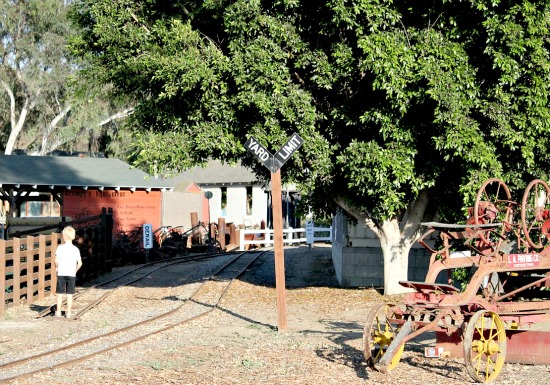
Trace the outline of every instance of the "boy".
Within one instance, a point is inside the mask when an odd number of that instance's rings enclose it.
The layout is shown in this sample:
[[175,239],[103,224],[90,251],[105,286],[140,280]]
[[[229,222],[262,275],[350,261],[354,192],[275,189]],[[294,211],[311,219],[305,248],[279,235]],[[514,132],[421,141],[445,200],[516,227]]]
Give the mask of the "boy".
[[61,317],[61,308],[63,300],[63,294],[67,295],[67,305],[66,318],[72,318],[71,310],[72,308],[73,295],[75,291],[76,272],[81,268],[82,262],[80,252],[78,248],[71,243],[75,238],[75,228],[68,226],[62,230],[63,244],[57,247],[55,257],[55,263],[57,275],[57,284],[56,288],[57,296],[57,306],[55,316]]

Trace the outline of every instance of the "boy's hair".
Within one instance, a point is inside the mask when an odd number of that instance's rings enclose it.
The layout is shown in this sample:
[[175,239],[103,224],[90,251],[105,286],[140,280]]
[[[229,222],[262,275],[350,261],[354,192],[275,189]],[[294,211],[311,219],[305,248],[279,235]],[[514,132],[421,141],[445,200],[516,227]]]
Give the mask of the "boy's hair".
[[64,228],[62,232],[63,238],[66,239],[71,240],[71,241],[75,239],[75,230],[72,226],[68,226]]

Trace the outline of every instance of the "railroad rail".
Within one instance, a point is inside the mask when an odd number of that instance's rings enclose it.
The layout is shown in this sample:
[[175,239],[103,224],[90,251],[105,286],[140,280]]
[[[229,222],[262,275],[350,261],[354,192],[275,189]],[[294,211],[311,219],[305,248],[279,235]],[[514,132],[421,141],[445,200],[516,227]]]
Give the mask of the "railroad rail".
[[[0,382],[20,380],[41,372],[69,366],[107,352],[133,343],[197,319],[206,315],[217,309],[231,286],[237,278],[241,276],[252,263],[269,250],[263,250],[238,253],[220,267],[205,280],[188,285],[186,289],[190,291],[181,304],[170,310],[155,316],[106,333],[89,338],[58,348],[23,358],[0,364]],[[175,262],[156,267],[158,270],[183,261]],[[142,271],[142,279],[153,273]]]
[[[110,280],[88,287],[77,288],[77,291],[73,298],[74,299],[71,319],[76,320],[83,316],[87,312],[99,304],[109,296],[117,289],[128,286],[145,278],[154,272],[173,265],[185,263],[189,263],[206,259],[221,257],[220,253],[202,253],[204,254],[191,255],[173,258],[169,260],[159,261],[143,264],[119,275]],[[38,314],[36,318],[41,318],[54,315],[57,304],[53,304]],[[223,255],[238,254],[236,253],[224,253]],[[66,299],[62,304],[66,306]]]

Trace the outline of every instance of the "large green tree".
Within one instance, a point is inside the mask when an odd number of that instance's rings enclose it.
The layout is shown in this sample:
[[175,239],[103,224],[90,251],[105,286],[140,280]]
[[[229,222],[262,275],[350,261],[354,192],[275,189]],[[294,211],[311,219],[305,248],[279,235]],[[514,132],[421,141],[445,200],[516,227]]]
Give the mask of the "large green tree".
[[453,0],[424,1],[358,0],[326,0],[322,2],[299,0],[216,0],[192,1],[80,0],[73,14],[84,31],[72,41],[72,51],[94,64],[86,69],[96,81],[114,84],[115,92],[140,100],[133,115],[136,131],[135,164],[170,170],[183,169],[212,157],[230,162],[240,158],[266,178],[268,173],[242,146],[250,134],[270,149],[277,150],[294,131],[306,139],[303,146],[284,167],[282,177],[299,183],[308,203],[318,211],[331,212],[337,204],[378,235],[384,253],[386,294],[400,292],[398,281],[406,279],[408,251],[419,235],[421,221],[438,215],[456,220],[464,203],[471,203],[474,192],[486,177],[501,177],[513,188],[521,189],[533,177],[549,178],[550,119],[548,98],[550,83],[549,40],[549,1]]

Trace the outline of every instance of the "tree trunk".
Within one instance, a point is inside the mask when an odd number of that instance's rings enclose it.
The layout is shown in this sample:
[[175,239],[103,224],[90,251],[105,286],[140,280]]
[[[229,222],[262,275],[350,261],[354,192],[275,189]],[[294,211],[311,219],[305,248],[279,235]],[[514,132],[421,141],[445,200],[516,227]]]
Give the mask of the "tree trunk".
[[371,217],[342,201],[337,200],[338,205],[376,234],[380,242],[384,264],[384,294],[390,295],[404,293],[410,290],[401,286],[398,282],[407,280],[408,270],[408,263],[409,253],[412,246],[420,236],[420,224],[427,212],[429,200],[429,195],[427,190],[422,190],[414,201],[410,203],[409,208],[403,213],[402,217],[394,216],[379,223],[375,222]]
[[384,294],[390,295],[402,293],[409,291],[398,283],[401,281],[406,281],[408,274],[408,265],[409,253],[412,245],[416,239],[404,239],[400,229],[398,219],[394,219],[383,221],[379,234],[379,238],[383,255],[384,267]]
[[27,96],[19,114],[19,118],[17,118],[16,113],[16,102],[15,97],[12,90],[7,83],[3,82],[2,81],[2,85],[8,94],[10,99],[10,123],[11,129],[9,137],[5,147],[4,155],[11,155],[15,146],[16,141],[21,131],[26,120],[27,115],[34,106],[30,101]]
[[37,154],[41,156],[45,155],[48,151],[47,142],[48,144],[48,138],[53,130],[55,129],[59,121],[66,116],[70,110],[72,106],[68,105],[48,124],[43,133],[42,136],[41,146]]

